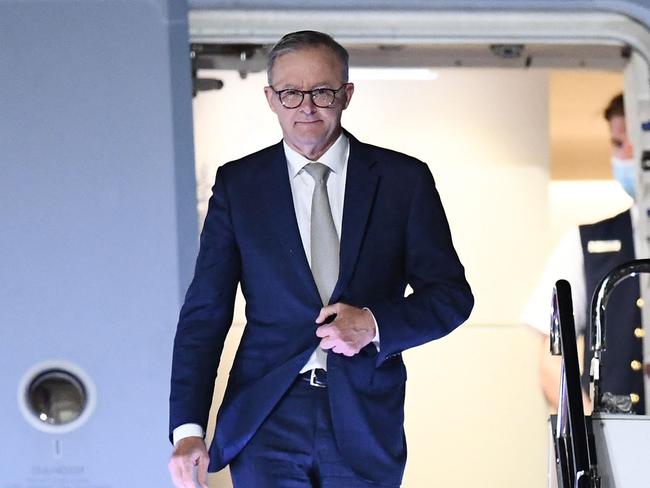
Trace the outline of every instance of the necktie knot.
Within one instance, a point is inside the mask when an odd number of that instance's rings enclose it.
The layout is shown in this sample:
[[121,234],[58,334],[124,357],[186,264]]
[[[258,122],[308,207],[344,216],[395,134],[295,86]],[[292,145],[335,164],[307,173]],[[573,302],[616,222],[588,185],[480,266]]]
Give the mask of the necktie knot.
[[327,179],[331,170],[329,167],[321,163],[310,163],[304,166],[305,171],[314,179],[316,183],[322,184],[327,182]]

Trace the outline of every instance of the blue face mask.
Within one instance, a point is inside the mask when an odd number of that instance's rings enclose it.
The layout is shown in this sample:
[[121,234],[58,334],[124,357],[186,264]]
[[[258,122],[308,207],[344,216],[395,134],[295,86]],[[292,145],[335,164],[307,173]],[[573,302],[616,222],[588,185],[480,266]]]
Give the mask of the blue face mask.
[[613,175],[614,177],[626,192],[634,199],[636,191],[636,174],[635,159],[622,159],[612,156],[611,160]]

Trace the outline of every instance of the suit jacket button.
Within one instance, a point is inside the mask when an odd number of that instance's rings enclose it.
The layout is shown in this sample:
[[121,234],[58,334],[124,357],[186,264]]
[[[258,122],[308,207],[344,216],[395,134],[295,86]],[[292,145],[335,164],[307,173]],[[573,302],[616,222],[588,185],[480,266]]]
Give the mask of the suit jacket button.
[[639,403],[640,399],[640,396],[636,393],[630,393],[630,397],[632,404],[636,404]]
[[635,337],[641,339],[645,337],[645,332],[643,328],[638,327],[634,329],[634,333]]
[[639,371],[641,370],[643,366],[641,362],[637,360],[633,360],[632,362],[631,360],[630,366],[633,371]]
[[644,302],[643,298],[638,298],[636,302],[636,304],[638,308],[642,308],[644,306]]

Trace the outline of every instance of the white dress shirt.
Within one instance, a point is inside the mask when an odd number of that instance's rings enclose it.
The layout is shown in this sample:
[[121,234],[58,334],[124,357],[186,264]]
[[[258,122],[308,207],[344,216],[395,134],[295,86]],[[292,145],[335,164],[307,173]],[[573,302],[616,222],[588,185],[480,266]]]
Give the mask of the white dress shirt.
[[574,226],[563,236],[549,258],[541,278],[526,306],[522,315],[522,321],[536,330],[546,335],[550,334],[552,290],[558,280],[565,279],[570,283],[573,303],[574,320],[577,334],[583,332],[586,326],[586,299],[584,264],[579,228]]
[[[296,217],[303,246],[308,262],[311,267],[311,201],[316,182],[303,168],[308,164],[314,162],[306,158],[293,149],[284,142],[283,144],[288,167],[288,173]],[[330,171],[327,182],[327,191],[334,223],[340,242],[348,161],[350,148],[349,139],[342,133],[334,144],[316,161],[329,167]],[[177,427],[173,432],[173,439],[174,445],[183,438],[191,436],[204,437],[204,430],[199,424],[188,423]],[[317,346],[300,373],[314,369],[327,369],[327,352]],[[373,314],[376,334],[372,342],[379,351],[379,329]]]
[[[583,334],[588,325],[586,284],[583,253],[580,235],[578,227],[574,227],[563,236],[549,258],[542,276],[522,315],[522,321],[536,330],[546,335],[550,335],[550,325],[552,290],[557,280],[564,279],[570,283],[572,295],[574,319],[577,334]],[[636,207],[631,208],[633,232],[635,227],[638,211]],[[635,255],[639,256],[636,239],[635,240]]]

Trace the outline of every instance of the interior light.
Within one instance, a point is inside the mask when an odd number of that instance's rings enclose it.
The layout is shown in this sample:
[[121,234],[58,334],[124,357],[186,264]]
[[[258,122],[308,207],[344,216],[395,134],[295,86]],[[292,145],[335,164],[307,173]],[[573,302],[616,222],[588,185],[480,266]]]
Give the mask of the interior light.
[[406,81],[433,80],[437,79],[438,73],[428,68],[351,68],[349,77],[351,82],[358,80],[402,80]]

